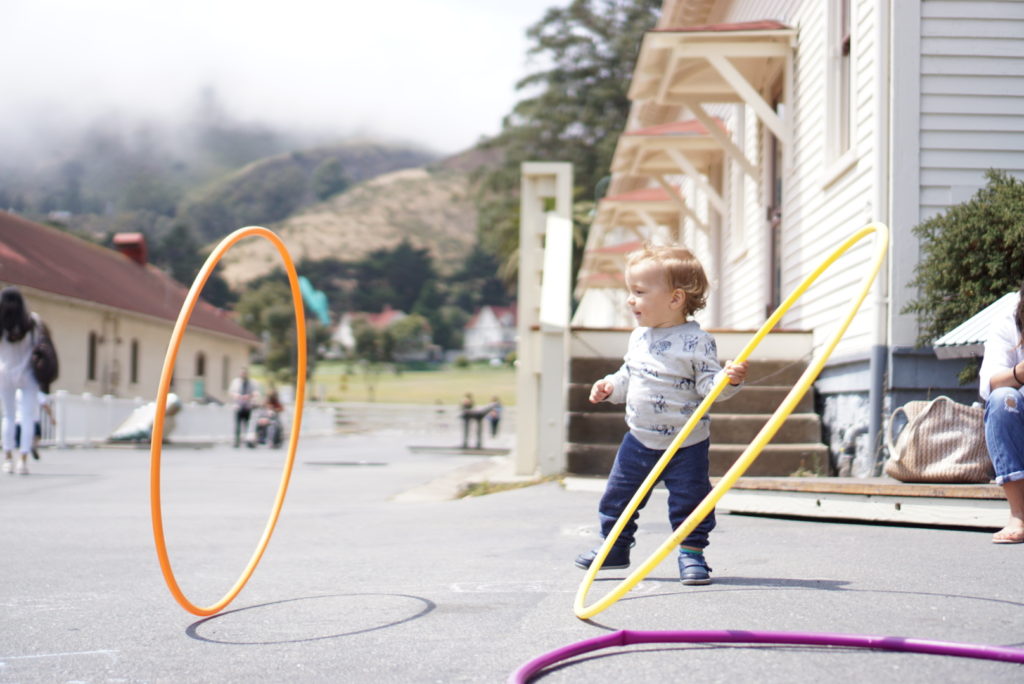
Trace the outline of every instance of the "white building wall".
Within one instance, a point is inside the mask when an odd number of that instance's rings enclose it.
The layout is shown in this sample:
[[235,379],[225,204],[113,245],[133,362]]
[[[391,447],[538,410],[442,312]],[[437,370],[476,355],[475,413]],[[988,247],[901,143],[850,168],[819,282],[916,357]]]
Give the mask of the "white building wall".
[[[856,0],[853,8],[852,163],[838,166],[827,158],[827,137],[828,15],[826,2],[806,0],[768,2],[741,0],[729,4],[724,12],[714,17],[715,22],[736,22],[775,18],[799,30],[793,65],[793,103],[789,103],[794,135],[784,175],[783,215],[781,233],[781,297],[785,296],[846,238],[875,218],[871,198],[875,180],[873,164],[876,54],[873,1]],[[745,255],[729,263],[726,275],[726,323],[734,327],[758,327],[764,319],[768,285],[767,190],[764,181],[756,184],[747,180],[745,185],[744,217]],[[858,285],[873,254],[869,240],[835,264],[783,319],[782,327],[814,330],[816,347],[826,341],[846,311],[850,293]],[[874,315],[866,304],[838,349],[837,354],[861,352],[873,343]],[[748,156],[757,163],[763,174],[767,173],[765,128],[749,109],[745,115],[745,145]]]
[[919,220],[924,220],[968,199],[985,183],[984,172],[991,168],[1006,170],[1016,177],[1024,177],[1024,71],[1024,3],[997,1],[952,2],[948,0],[922,0],[921,11],[920,106],[921,110],[920,165],[921,190]]
[[[120,397],[154,398],[173,326],[172,322],[57,296],[29,288],[21,288],[29,306],[41,316],[51,330],[60,363],[60,374],[52,391],[61,389],[73,394],[113,395]],[[176,364],[174,390],[185,400],[192,400],[196,377],[196,357],[200,353],[205,355],[205,393],[223,400],[227,398],[226,384],[249,359],[249,345],[243,341],[190,325],[184,336]],[[90,331],[98,336],[95,380],[86,377]],[[138,375],[136,383],[131,379],[131,342],[138,340]]]
[[1024,88],[1024,3],[995,1],[903,0],[893,5],[892,175],[891,182],[892,229],[894,233],[891,282],[892,300],[890,343],[896,346],[913,347],[919,333],[914,315],[899,312],[918,295],[909,285],[919,258],[919,243],[911,228],[952,206],[964,202],[985,184],[984,172],[991,167],[1003,169],[1018,177],[1024,177]]

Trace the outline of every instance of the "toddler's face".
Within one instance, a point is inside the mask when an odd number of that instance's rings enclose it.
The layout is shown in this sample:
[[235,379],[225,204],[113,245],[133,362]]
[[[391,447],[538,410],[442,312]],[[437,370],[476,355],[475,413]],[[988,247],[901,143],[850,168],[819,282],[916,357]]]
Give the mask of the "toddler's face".
[[628,269],[625,276],[629,296],[627,302],[638,324],[643,327],[670,327],[685,322],[683,310],[686,295],[679,289],[671,289],[665,273],[658,264],[651,262],[641,262]]

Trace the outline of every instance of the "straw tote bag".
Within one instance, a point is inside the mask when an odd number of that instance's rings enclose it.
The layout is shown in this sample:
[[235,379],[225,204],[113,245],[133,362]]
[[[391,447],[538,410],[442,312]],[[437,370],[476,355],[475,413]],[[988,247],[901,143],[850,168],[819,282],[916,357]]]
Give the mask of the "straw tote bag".
[[[932,483],[986,483],[994,478],[994,470],[987,451],[984,432],[984,409],[958,403],[944,395],[930,401],[912,401],[893,411],[886,435],[890,457],[884,467],[885,474],[903,482]],[[894,436],[894,427],[901,413],[907,419],[906,425]]]

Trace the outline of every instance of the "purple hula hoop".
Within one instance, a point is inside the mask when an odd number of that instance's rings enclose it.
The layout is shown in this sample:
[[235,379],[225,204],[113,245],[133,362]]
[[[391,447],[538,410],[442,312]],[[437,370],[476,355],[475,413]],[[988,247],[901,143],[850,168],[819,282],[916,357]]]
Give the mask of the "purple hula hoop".
[[553,664],[581,654],[616,646],[655,643],[732,643],[831,646],[873,649],[975,658],[1024,664],[1024,649],[886,636],[816,633],[733,630],[682,630],[660,631],[621,630],[612,633],[566,645],[535,658],[518,668],[507,681],[511,684],[525,684],[543,669]]

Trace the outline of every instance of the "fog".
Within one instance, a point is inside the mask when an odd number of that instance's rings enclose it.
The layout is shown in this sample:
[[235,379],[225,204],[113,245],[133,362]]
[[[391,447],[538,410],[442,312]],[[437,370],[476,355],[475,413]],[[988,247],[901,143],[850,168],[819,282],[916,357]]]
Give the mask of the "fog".
[[172,3],[141,0],[0,0],[0,21],[5,31],[0,46],[0,151],[9,163],[27,154],[57,150],[88,128],[118,129],[168,140],[197,116],[221,116],[239,126],[271,129],[314,142],[359,137],[413,144],[441,154],[457,152],[500,130],[501,119],[519,98],[513,84],[538,66],[527,61],[526,28],[543,17],[546,8],[566,4],[567,0],[392,0],[388,2],[304,0],[182,0]]

